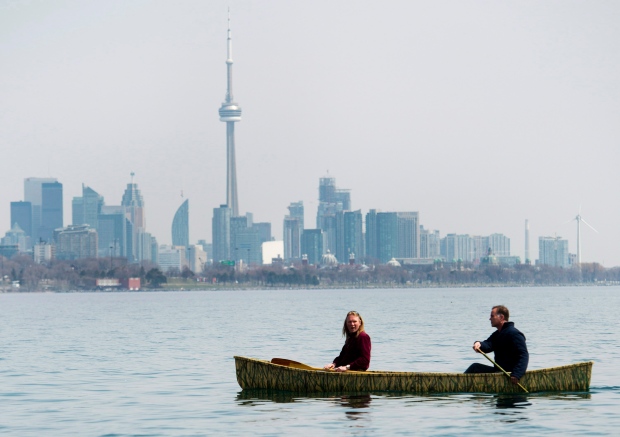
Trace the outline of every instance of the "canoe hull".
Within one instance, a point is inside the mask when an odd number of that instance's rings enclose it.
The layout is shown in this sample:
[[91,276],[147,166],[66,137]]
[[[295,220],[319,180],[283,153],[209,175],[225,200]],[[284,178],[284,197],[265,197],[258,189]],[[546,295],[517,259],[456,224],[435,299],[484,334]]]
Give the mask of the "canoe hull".
[[[273,364],[267,361],[243,357],[235,356],[237,381],[242,389],[264,389],[306,393],[311,392],[315,393],[336,392],[347,393],[376,392],[431,393],[524,393],[519,387],[511,384],[507,377],[500,373],[478,374],[370,371],[366,372],[330,372],[319,370],[306,370]],[[590,384],[593,362],[583,362],[570,365],[528,371],[519,382],[531,392],[564,391],[588,391]]]

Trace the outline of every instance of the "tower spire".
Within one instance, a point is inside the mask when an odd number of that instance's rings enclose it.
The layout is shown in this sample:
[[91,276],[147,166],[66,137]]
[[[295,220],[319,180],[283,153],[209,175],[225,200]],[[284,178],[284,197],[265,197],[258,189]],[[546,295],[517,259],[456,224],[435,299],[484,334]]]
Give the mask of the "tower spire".
[[226,61],[227,67],[227,90],[225,100],[219,109],[220,121],[226,122],[227,154],[227,186],[226,201],[227,205],[231,210],[231,216],[239,216],[237,189],[235,149],[234,130],[234,123],[241,120],[241,108],[234,102],[233,95],[233,84],[232,69],[233,65],[232,54],[232,40],[230,22],[230,8],[228,14],[227,47],[227,57]]

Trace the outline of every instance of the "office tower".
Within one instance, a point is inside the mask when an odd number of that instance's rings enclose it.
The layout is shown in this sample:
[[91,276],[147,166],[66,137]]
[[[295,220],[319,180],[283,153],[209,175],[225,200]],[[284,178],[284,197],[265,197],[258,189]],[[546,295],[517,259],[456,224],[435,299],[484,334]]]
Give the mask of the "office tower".
[[385,263],[398,256],[399,243],[398,238],[398,217],[396,212],[381,212],[377,214],[377,240],[378,258],[381,263]]
[[568,241],[561,239],[561,237],[539,237],[539,258],[538,263],[544,265],[560,267],[569,267]]
[[131,183],[128,184],[122,198],[121,205],[125,208],[125,212],[135,228],[145,228],[145,206],[143,198],[137,184],[133,183],[133,178],[135,174],[132,171],[131,176]]
[[31,203],[32,210],[31,237],[32,244],[34,244],[40,240],[41,217],[42,209],[42,183],[52,183],[58,180],[55,178],[36,178],[32,177],[24,179],[24,201]]
[[525,221],[525,260],[524,260],[526,264],[530,264],[531,263],[529,245],[529,221],[527,218]]
[[183,246],[189,249],[189,208],[188,203],[189,199],[186,199],[178,209],[174,217],[172,224],[172,246]]
[[53,241],[54,230],[58,229],[63,227],[63,187],[61,183],[57,182],[42,183],[41,188],[42,199],[41,208],[41,223],[38,234],[39,238],[45,241]]
[[346,211],[342,213],[342,225],[337,227],[338,230],[342,229],[342,238],[338,235],[338,242],[342,241],[342,245],[338,244],[337,246],[339,250],[336,253],[336,258],[342,262],[347,262],[353,254],[356,259],[362,259],[364,256],[363,229],[363,220],[361,210],[355,211]]
[[374,209],[370,209],[366,216],[366,230],[365,234],[366,250],[366,257],[373,263],[379,259],[377,244],[377,211]]
[[98,236],[99,256],[103,257],[112,255],[119,257],[126,257],[128,260],[132,260],[134,251],[133,238],[134,231],[132,222],[126,216],[124,207],[120,206],[102,206],[101,213],[98,217]]
[[223,261],[231,260],[230,247],[230,229],[231,209],[226,205],[222,205],[218,208],[213,208],[212,229],[213,261],[214,264]]
[[293,202],[288,206],[289,211],[289,215],[285,216],[283,228],[284,256],[284,260],[297,260],[301,259],[301,237],[304,227],[304,210],[303,201]]
[[262,255],[261,244],[271,240],[271,223],[254,223],[252,214],[247,212],[245,216],[230,217],[230,250],[231,258],[237,262],[242,262],[246,264],[262,264]]
[[239,215],[236,172],[235,151],[234,123],[241,121],[241,108],[234,102],[233,93],[233,79],[232,70],[233,66],[232,51],[232,42],[229,16],[228,20],[227,47],[227,90],[225,100],[219,109],[220,121],[226,122],[227,156],[227,182],[226,203],[231,211],[231,216],[235,217]]
[[11,226],[18,224],[19,226],[24,232],[27,237],[32,237],[32,221],[33,217],[32,212],[32,206],[31,202],[23,201],[18,201],[14,202],[11,202],[10,207],[11,222]]
[[138,253],[146,253],[151,249],[137,248],[142,242],[138,240],[138,234],[145,231],[146,226],[145,211],[145,204],[137,184],[133,183],[133,178],[135,174],[131,172],[131,182],[127,186],[122,198],[121,205],[127,218],[132,224],[132,232],[131,243],[132,251],[126,254],[129,262],[143,261],[138,257]]
[[317,264],[319,263],[324,252],[323,247],[323,233],[321,229],[305,229],[302,234],[301,244],[302,254],[307,256],[307,260],[309,264]]
[[[324,250],[329,250],[333,253],[338,252],[337,230],[338,224],[337,214],[341,212],[351,210],[351,204],[350,191],[336,188],[335,178],[331,177],[322,177],[319,181],[319,203],[317,211],[317,228],[322,230],[324,235]],[[342,240],[340,242],[342,250]]]
[[91,188],[82,184],[82,197],[74,197],[72,201],[72,221],[73,225],[78,225],[87,224],[96,230],[98,227],[98,217],[104,204],[104,198]]
[[97,231],[88,225],[71,225],[66,228],[56,229],[54,239],[56,242],[56,256],[58,259],[71,260],[87,258],[96,258],[98,255],[98,240]]
[[397,212],[398,232],[398,244],[397,257],[402,258],[419,258],[420,250],[419,219],[419,212]]

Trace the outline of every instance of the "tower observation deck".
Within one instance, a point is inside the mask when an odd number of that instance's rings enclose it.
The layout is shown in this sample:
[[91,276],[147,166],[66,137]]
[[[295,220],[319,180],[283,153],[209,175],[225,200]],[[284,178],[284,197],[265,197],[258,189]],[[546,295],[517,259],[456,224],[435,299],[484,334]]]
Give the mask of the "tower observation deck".
[[241,121],[241,108],[234,102],[233,95],[233,82],[232,69],[233,65],[232,54],[232,42],[230,24],[230,13],[228,19],[227,46],[227,57],[226,61],[227,67],[227,90],[225,100],[219,109],[220,121],[226,122],[227,158],[227,180],[226,203],[231,210],[231,217],[239,216],[236,170],[235,148],[234,127],[234,123]]

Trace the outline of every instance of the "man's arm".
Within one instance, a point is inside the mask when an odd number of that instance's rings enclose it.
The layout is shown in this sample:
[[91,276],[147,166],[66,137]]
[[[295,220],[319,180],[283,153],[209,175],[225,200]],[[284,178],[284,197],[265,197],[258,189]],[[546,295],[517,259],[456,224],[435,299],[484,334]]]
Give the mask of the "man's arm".
[[511,376],[517,379],[517,383],[525,373],[529,362],[529,353],[526,346],[525,337],[520,333],[513,336],[513,344],[515,348],[518,359],[516,364],[512,371]]

